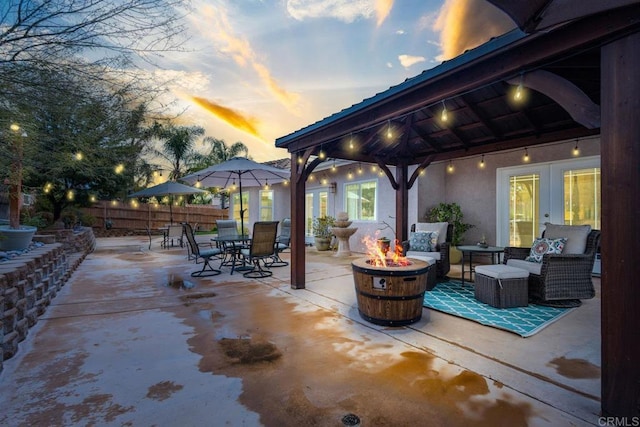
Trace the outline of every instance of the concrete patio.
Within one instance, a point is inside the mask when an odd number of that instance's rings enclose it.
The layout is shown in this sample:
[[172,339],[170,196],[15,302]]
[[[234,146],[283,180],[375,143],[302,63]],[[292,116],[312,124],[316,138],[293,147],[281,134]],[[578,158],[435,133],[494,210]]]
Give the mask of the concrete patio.
[[[171,426],[301,425],[340,426],[346,414],[356,414],[364,426],[448,425],[529,426],[600,425],[600,281],[595,279],[597,296],[529,339],[425,308],[421,321],[405,328],[378,327],[359,318],[350,263],[361,255],[346,258],[308,248],[306,290],[291,290],[288,267],[274,268],[272,278],[258,280],[230,274],[228,269],[218,276],[198,279],[188,275],[202,266],[187,260],[186,249],[161,250],[157,239],[150,251],[146,237],[97,238],[97,249],[85,259],[20,346],[17,355],[5,362],[0,378],[0,425],[142,425]],[[456,265],[450,276],[460,275]]]

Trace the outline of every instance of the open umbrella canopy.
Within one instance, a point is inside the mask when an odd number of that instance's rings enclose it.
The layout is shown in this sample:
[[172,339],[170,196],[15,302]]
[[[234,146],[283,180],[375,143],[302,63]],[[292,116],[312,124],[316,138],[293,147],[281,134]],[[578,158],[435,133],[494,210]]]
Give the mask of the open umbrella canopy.
[[225,188],[232,185],[235,181],[239,186],[241,180],[243,186],[261,186],[268,184],[280,183],[289,179],[290,175],[290,171],[274,167],[241,157],[235,157],[222,163],[211,166],[180,178],[185,182],[192,184],[200,182],[203,187],[216,187]]
[[163,183],[147,188],[131,194],[127,197],[150,197],[159,196],[180,195],[184,195],[202,193],[206,193],[207,191],[186,185],[173,181],[168,181]]
[[[166,182],[147,188],[131,194],[127,197],[159,197],[163,196],[186,195],[202,193],[207,193],[207,191],[186,185],[173,181],[166,181]],[[173,223],[173,212],[172,210],[173,200],[169,203],[170,217],[170,222]]]
[[288,180],[290,176],[290,171],[274,167],[241,157],[235,157],[227,161],[209,167],[185,176],[180,179],[186,182],[192,184],[199,182],[203,187],[214,187],[225,188],[236,184],[239,186],[240,200],[240,211],[241,229],[244,233],[244,214],[245,210],[243,206],[242,195],[242,187],[245,186],[253,187],[284,182]]

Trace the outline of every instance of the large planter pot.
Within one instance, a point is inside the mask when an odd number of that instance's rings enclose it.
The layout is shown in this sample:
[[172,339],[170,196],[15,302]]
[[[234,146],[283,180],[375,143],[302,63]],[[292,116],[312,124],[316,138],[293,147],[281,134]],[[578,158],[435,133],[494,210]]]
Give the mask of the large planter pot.
[[458,264],[461,262],[462,258],[462,252],[455,246],[451,246],[450,249],[450,258],[449,260],[451,264]]
[[315,236],[314,241],[315,246],[318,251],[326,251],[330,249],[331,239],[331,237],[316,237]]
[[11,250],[25,250],[30,244],[34,235],[37,231],[37,227],[21,225],[19,229],[12,229],[7,225],[0,225],[0,250],[8,251]]

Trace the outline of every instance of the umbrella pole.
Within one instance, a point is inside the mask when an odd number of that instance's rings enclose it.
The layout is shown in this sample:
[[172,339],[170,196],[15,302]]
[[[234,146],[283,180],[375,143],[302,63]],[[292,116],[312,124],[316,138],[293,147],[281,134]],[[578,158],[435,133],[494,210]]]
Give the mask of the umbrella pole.
[[170,224],[173,225],[173,215],[172,211],[173,201],[173,195],[171,195],[169,196],[170,204],[169,202],[170,212]]
[[240,208],[241,226],[241,230],[240,234],[244,236],[244,211],[243,207],[242,186],[242,178],[240,174],[239,175],[239,186],[240,204]]

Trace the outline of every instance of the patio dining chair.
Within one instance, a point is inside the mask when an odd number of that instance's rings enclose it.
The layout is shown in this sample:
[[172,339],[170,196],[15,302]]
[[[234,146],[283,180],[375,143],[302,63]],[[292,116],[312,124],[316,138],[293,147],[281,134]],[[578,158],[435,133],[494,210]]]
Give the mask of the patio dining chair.
[[168,248],[169,246],[174,247],[174,241],[182,247],[184,246],[183,237],[183,233],[184,233],[182,224],[170,224],[167,229],[165,236],[164,243],[164,248]]
[[280,253],[284,251],[290,247],[290,238],[291,222],[290,218],[284,218],[281,224],[280,234],[276,237],[275,250],[274,255],[271,260],[265,263],[266,266],[270,268],[273,267],[280,267],[290,265],[287,261],[281,260]]
[[[249,248],[243,248],[240,252],[246,262],[253,265],[253,269],[243,274],[244,277],[253,278],[262,278],[271,276],[273,273],[269,271],[266,262],[274,256],[278,221],[262,221],[254,223],[252,236]],[[263,268],[261,262],[264,264],[267,269]]]
[[192,227],[188,223],[184,223],[184,233],[191,252],[196,258],[196,264],[200,257],[203,261],[203,265],[202,269],[191,273],[191,277],[204,277],[213,276],[221,274],[221,270],[213,268],[209,262],[214,258],[222,260],[223,254],[221,248],[201,249],[196,241]]
[[[222,266],[232,267],[239,266],[236,262],[239,251],[242,247],[238,242],[231,241],[225,242],[223,238],[239,236],[237,220],[216,220],[217,236],[221,239],[217,242],[217,246],[224,252],[224,258],[222,262]],[[232,264],[236,263],[236,265]]]

